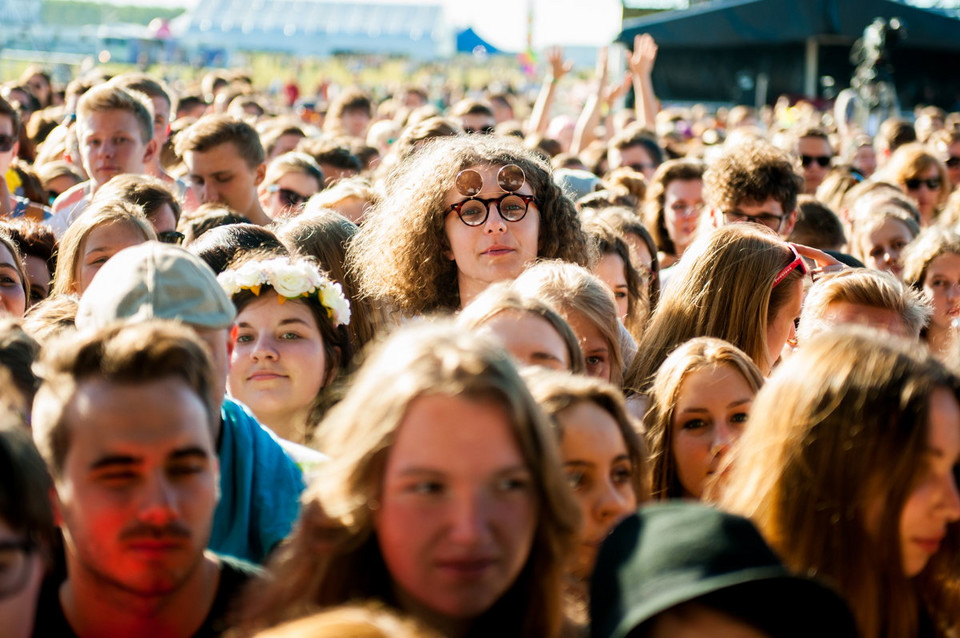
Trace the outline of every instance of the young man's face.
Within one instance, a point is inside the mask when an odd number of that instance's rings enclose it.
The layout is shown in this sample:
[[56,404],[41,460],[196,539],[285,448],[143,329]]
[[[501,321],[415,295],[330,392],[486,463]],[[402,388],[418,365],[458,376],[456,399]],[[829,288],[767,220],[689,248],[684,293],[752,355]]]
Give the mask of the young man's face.
[[78,120],[78,137],[83,167],[97,188],[118,174],[143,174],[156,151],[156,144],[154,140],[144,142],[136,116],[131,112],[123,110],[111,110],[90,113]]
[[241,214],[249,217],[251,211],[259,211],[260,207],[257,194],[257,186],[262,182],[265,171],[265,164],[251,168],[232,142],[226,142],[202,152],[198,151],[185,151],[184,161],[188,168],[189,177],[197,196],[202,203],[217,202],[224,204]]
[[175,377],[145,383],[117,384],[97,379],[83,382],[63,415],[71,432],[62,475],[56,482],[57,508],[66,544],[68,576],[75,585],[99,587],[107,593],[111,588],[148,597],[165,596],[177,590],[198,573],[210,534],[213,513],[218,497],[218,464],[204,402],[182,381]]
[[[0,114],[0,176],[5,174],[17,153],[18,147],[18,139],[17,134],[14,128],[12,119],[7,115]],[[11,145],[6,150],[2,150],[7,144]]]
[[740,201],[740,203],[711,209],[711,212],[715,226],[732,223],[749,222],[755,223],[765,226],[778,233],[781,237],[786,238],[792,231],[796,221],[796,210],[786,212],[780,202],[771,197],[763,202]]
[[797,150],[800,157],[804,180],[804,193],[813,195],[830,170],[829,163],[832,156],[832,150],[827,140],[819,137],[803,137],[798,140]]

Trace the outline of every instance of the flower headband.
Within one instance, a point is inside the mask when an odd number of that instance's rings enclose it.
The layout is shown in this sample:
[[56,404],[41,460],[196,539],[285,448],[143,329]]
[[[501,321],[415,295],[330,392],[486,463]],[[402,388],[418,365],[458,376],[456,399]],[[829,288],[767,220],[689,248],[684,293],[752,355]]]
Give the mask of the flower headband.
[[351,313],[349,302],[345,297],[340,283],[331,281],[307,261],[292,262],[288,257],[278,257],[262,261],[252,261],[242,264],[239,268],[226,270],[217,277],[218,282],[228,295],[232,296],[243,289],[250,289],[255,295],[259,295],[261,286],[268,285],[278,293],[280,304],[286,300],[315,296],[326,311],[334,327],[349,324]]

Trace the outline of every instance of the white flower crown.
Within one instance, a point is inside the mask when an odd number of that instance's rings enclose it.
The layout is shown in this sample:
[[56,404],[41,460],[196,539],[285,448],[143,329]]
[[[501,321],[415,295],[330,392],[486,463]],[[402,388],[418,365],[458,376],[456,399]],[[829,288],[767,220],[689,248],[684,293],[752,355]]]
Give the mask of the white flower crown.
[[231,297],[242,289],[250,289],[255,295],[259,295],[261,286],[268,285],[278,293],[280,304],[287,299],[294,299],[316,295],[334,326],[348,325],[351,317],[350,305],[343,293],[340,283],[329,280],[307,261],[292,262],[288,257],[278,257],[267,260],[246,262],[236,269],[226,270],[217,277],[218,282],[225,291]]

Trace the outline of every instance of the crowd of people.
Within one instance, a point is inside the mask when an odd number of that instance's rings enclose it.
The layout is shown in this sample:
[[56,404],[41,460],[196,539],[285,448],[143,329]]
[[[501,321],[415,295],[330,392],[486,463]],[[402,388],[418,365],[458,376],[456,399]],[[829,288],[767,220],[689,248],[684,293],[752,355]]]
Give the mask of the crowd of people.
[[209,72],[198,87],[178,87],[145,73],[87,74],[60,88],[38,66],[0,87],[0,376],[0,512],[0,633],[11,637],[364,636],[388,638],[762,636],[957,637],[960,625],[960,115],[929,107],[883,123],[874,136],[805,102],[717,109],[662,106],[652,88],[657,44],[646,34],[635,41],[623,83],[611,85],[603,50],[584,103],[559,105],[571,66],[553,49],[535,101],[505,89],[431,94],[424,89],[340,86],[310,112],[260,91],[241,73]]

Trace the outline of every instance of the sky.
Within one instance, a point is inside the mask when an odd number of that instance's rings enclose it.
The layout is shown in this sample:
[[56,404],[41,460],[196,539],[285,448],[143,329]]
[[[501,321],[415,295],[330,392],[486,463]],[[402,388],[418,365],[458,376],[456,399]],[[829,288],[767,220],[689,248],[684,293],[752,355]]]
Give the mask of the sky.
[[[454,27],[471,26],[486,40],[498,48],[516,51],[526,49],[527,7],[532,4],[534,14],[533,41],[535,51],[552,45],[575,46],[599,46],[610,42],[620,30],[621,0],[513,0],[375,0],[379,3],[392,4],[441,4],[445,7],[447,21]],[[113,4],[166,7],[189,6],[205,0],[107,0]]]

